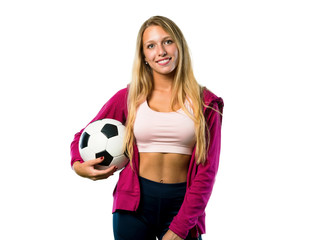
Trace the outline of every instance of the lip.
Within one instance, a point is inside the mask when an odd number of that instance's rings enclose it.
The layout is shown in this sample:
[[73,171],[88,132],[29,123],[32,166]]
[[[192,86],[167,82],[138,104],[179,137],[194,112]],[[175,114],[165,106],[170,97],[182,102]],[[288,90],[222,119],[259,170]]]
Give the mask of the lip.
[[166,57],[168,58],[164,58],[157,61],[155,62],[162,66],[167,65],[170,61],[172,58],[170,57]]

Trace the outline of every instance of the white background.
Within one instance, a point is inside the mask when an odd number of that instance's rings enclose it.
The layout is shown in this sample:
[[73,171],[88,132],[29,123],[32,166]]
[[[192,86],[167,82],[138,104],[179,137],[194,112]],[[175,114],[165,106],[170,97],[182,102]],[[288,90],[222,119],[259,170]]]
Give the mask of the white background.
[[137,33],[142,23],[152,15],[163,15],[173,19],[182,30],[191,50],[195,74],[199,82],[224,99],[225,105],[224,111],[221,162],[214,191],[207,207],[207,233],[203,238],[210,240],[261,240],[292,239],[311,240],[311,199],[310,112],[311,48],[311,8],[307,1],[298,0],[224,1],[104,1],[35,0],[22,1],[6,0],[0,2],[0,88],[1,120],[0,221],[0,238],[5,240],[18,239],[46,240],[63,239],[112,239],[112,193],[118,174],[107,180],[95,182],[78,177],[70,168],[69,147],[75,133],[85,126],[116,91],[126,86],[130,80]]

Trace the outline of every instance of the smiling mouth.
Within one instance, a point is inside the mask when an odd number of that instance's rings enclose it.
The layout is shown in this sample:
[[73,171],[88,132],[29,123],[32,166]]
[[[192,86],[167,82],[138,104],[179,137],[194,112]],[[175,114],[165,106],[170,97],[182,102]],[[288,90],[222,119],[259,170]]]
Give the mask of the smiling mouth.
[[155,61],[160,65],[165,65],[169,63],[171,59],[171,56],[170,58],[166,58],[158,61]]

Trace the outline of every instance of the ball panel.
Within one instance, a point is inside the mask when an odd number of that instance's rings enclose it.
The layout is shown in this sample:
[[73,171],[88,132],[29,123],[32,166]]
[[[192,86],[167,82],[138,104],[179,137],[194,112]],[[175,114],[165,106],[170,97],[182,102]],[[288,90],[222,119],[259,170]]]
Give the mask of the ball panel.
[[82,149],[88,146],[88,141],[90,136],[87,132],[83,132],[83,133],[80,138],[80,148]]
[[124,156],[124,155],[120,155],[116,157],[115,156],[112,162],[111,161],[111,165],[114,165],[118,167],[118,171],[119,170],[123,168],[128,164],[129,160],[129,159]]
[[114,157],[119,155],[123,153],[122,151],[123,149],[123,139],[121,137],[117,136],[116,137],[110,138],[108,142],[107,140],[106,150]]
[[105,149],[104,151],[96,153],[96,158],[103,157],[104,157],[104,160],[98,165],[105,166],[109,166],[113,159],[113,158]]
[[120,125],[118,126],[117,126],[119,134],[117,135],[122,139],[122,143],[123,145],[123,141],[125,136],[125,126],[124,125]]
[[105,124],[103,128],[102,127],[101,131],[108,139],[118,135],[118,130],[117,126],[109,123]]
[[111,155],[115,157],[116,156],[123,154],[123,145],[125,133],[125,127],[122,125],[118,125],[120,126],[117,126],[119,134],[117,134],[119,135],[109,139],[108,143],[107,141],[107,145],[106,149]]
[[87,148],[83,148],[85,149],[80,149],[80,154],[83,160],[86,161],[92,160],[96,158],[94,151],[91,150],[93,149]]
[[107,140],[106,136],[101,133],[102,132],[98,132],[90,136],[88,143],[89,148],[91,148],[95,153],[103,151],[105,148],[106,150]]

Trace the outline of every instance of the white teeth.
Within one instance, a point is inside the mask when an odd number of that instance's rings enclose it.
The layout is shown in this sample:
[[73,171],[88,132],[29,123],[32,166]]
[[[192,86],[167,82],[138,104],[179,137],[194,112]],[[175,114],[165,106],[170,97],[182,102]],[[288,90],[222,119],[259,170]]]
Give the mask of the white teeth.
[[168,62],[169,60],[170,59],[165,59],[158,62],[159,63],[163,64]]

